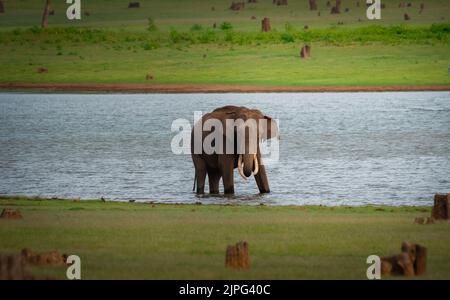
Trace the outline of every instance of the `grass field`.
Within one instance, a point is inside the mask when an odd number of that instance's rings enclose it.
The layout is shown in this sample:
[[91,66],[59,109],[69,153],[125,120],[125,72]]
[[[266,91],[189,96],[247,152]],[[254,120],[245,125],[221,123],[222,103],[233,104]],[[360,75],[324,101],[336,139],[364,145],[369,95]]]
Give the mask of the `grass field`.
[[[66,200],[54,200],[1,197],[0,209],[7,207],[20,209],[24,217],[22,220],[0,220],[0,253],[18,253],[24,246],[36,251],[58,250],[63,253],[80,255],[83,279],[142,279],[339,279],[366,279],[366,257],[374,253],[381,256],[399,253],[401,241],[407,240],[428,246],[428,272],[421,279],[450,279],[450,223],[444,222],[431,225],[421,225],[413,224],[414,217],[429,216],[431,207],[378,207],[260,206],[186,205],[174,205],[88,201],[74,202]],[[225,247],[245,239],[250,244],[251,269],[247,271],[234,271],[224,268]],[[35,269],[34,273],[60,278],[65,276],[65,268]]]
[[[446,0],[382,0],[386,7],[382,11],[381,20],[369,21],[366,16],[365,0],[342,0],[342,13],[338,15],[330,15],[330,9],[326,5],[327,0],[317,0],[318,6],[318,11],[310,11],[308,0],[291,0],[287,6],[277,6],[272,4],[272,0],[260,0],[255,4],[247,4],[242,11],[233,11],[229,9],[232,0],[140,0],[141,8],[137,9],[128,9],[128,2],[135,1],[113,0],[82,0],[82,12],[89,12],[90,16],[83,15],[81,19],[70,23],[66,17],[67,6],[64,1],[52,1],[52,7],[55,11],[55,15],[50,17],[49,26],[78,26],[121,28],[139,31],[145,30],[148,17],[153,18],[159,29],[163,31],[172,28],[180,30],[189,30],[193,24],[198,24],[204,27],[211,27],[215,23],[230,22],[237,31],[259,31],[261,18],[267,17],[271,18],[272,27],[276,30],[284,30],[286,22],[299,29],[308,24],[311,28],[321,28],[335,25],[341,21],[346,26],[366,26],[370,24],[379,24],[388,25],[406,23],[416,25],[450,21],[450,2]],[[0,30],[14,28],[18,26],[32,26],[40,24],[45,0],[2,0],[5,4],[5,13],[0,15]],[[399,2],[412,3],[411,7],[398,8]],[[408,13],[412,18],[407,23],[403,18],[404,13]],[[419,14],[421,2],[425,4],[423,12]],[[350,10],[345,13],[345,7]],[[253,15],[257,19],[250,19]],[[329,1],[334,4],[334,0]]]
[[[399,8],[397,1],[383,1],[386,5],[380,21],[368,21],[362,4],[356,8],[356,1],[343,1],[343,8],[350,8],[349,12],[330,15],[324,1],[318,0],[321,16],[308,10],[307,1],[291,1],[287,7],[274,6],[269,0],[247,5],[243,11],[235,12],[228,9],[230,1],[142,1],[140,9],[127,9],[127,1],[83,1],[82,10],[91,13],[78,21],[68,21],[65,16],[65,3],[54,2],[55,15],[50,17],[49,29],[39,30],[43,1],[5,1],[6,13],[0,15],[0,51],[6,55],[0,56],[0,83],[87,83],[208,84],[248,84],[266,86],[355,86],[412,85],[450,85],[448,69],[450,65],[450,1],[426,1],[425,10],[419,15],[420,1],[410,1],[413,7]],[[270,16],[274,30],[269,33],[260,33],[260,18]],[[312,45],[312,57],[308,60],[300,60],[299,50],[306,42]],[[154,20],[156,30],[148,31],[148,17]],[[233,29],[222,30],[219,25],[228,21]],[[413,17],[406,23],[402,18],[404,10]],[[37,68],[48,68],[48,73],[38,74]],[[146,74],[151,74],[155,79],[146,81]],[[217,28],[212,28],[212,23],[217,23]],[[307,23],[309,30],[302,29]],[[345,25],[336,25],[341,20]]]

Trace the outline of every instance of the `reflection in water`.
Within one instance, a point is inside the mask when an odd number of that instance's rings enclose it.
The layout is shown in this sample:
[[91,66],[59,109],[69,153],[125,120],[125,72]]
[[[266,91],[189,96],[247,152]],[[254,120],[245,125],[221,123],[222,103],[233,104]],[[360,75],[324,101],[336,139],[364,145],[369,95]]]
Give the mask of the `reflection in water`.
[[[432,196],[435,192],[450,192],[449,172],[450,168],[450,97],[448,93],[415,92],[411,93],[327,93],[245,94],[93,94],[32,94],[0,93],[0,194],[55,196],[125,200],[131,199],[162,202],[185,202],[253,204],[311,204],[338,205],[387,204],[391,205],[414,204],[431,204]],[[243,105],[260,109],[267,114],[280,120],[280,161],[267,167],[272,194],[260,195],[253,179],[244,182],[235,172],[235,196],[197,196],[192,193],[193,165],[189,155],[174,155],[170,150],[172,120],[183,118],[193,121],[193,112],[199,110],[206,112],[227,104]]]

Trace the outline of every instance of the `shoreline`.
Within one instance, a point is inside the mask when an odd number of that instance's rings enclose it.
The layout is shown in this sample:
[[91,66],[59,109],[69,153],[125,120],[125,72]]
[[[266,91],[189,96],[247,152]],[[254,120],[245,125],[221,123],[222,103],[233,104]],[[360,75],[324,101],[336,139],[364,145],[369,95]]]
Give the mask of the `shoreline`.
[[156,200],[147,200],[143,201],[137,200],[103,199],[86,199],[76,198],[54,197],[26,196],[24,195],[0,195],[0,206],[3,201],[45,201],[62,201],[70,203],[94,203],[127,204],[150,205],[175,206],[207,206],[230,207],[257,207],[280,208],[298,208],[335,209],[347,208],[356,209],[372,208],[377,209],[383,208],[384,209],[403,209],[407,208],[416,209],[429,209],[433,207],[433,204],[430,200],[430,204],[426,205],[422,204],[414,205],[409,205],[405,204],[399,205],[377,204],[352,205],[346,204],[335,205],[313,204],[277,204],[255,203],[249,204],[245,202],[239,203],[230,203],[226,202],[222,203],[210,203],[198,201],[194,202],[163,202]]
[[122,92],[137,93],[306,93],[313,92],[317,93],[334,92],[390,92],[435,91],[450,91],[450,85],[407,85],[365,86],[269,86],[229,84],[151,84],[129,83],[106,84],[58,83],[0,83],[0,91],[5,92],[11,91],[42,92],[107,92],[118,93]]

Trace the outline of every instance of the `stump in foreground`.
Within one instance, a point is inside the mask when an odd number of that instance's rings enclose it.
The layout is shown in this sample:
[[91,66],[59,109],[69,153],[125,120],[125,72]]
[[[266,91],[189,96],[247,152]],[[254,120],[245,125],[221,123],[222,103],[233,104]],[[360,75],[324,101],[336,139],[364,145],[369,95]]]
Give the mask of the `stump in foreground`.
[[403,242],[401,248],[401,254],[381,258],[381,274],[384,275],[415,276],[421,275],[426,272],[427,248],[421,245],[407,242]]
[[247,241],[241,241],[233,245],[229,245],[226,250],[225,266],[230,268],[237,269],[250,269],[250,263],[248,245]]
[[446,220],[450,219],[450,194],[436,194],[434,198],[434,205],[432,211],[432,218],[436,219],[437,220]]
[[262,23],[262,32],[267,32],[271,31],[270,19],[266,17],[266,18],[263,19],[261,25]]
[[9,219],[21,219],[23,218],[21,212],[18,210],[11,209],[7,208],[4,208],[0,216],[0,218]]

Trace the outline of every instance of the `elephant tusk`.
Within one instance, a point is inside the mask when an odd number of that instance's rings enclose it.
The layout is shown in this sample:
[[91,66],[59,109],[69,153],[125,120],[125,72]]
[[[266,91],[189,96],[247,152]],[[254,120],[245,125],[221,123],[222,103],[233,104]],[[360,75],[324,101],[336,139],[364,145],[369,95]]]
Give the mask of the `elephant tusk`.
[[244,180],[248,180],[247,179],[243,172],[242,163],[242,154],[239,155],[238,163],[238,167],[239,173],[242,178],[244,178]]
[[258,161],[257,154],[254,154],[254,162],[255,168],[253,172],[252,171],[252,175],[256,176],[258,174],[259,170],[259,166]]

